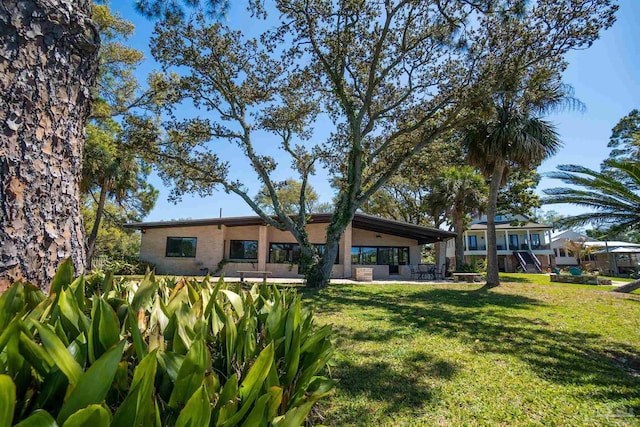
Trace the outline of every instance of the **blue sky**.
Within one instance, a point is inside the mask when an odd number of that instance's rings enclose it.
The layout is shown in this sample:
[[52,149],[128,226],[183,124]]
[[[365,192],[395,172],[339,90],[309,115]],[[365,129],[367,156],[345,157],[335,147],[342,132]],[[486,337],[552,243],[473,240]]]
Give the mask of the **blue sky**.
[[[546,117],[556,125],[564,145],[556,156],[544,162],[538,170],[542,173],[552,171],[560,164],[572,163],[598,169],[600,163],[608,154],[607,144],[614,125],[634,108],[640,108],[640,25],[640,0],[621,0],[616,23],[598,39],[590,49],[571,52],[567,57],[569,65],[565,73],[565,81],[574,88],[576,97],[586,105],[586,112],[568,111]],[[163,186],[161,180],[154,176],[151,181],[161,192],[155,207],[146,219],[151,221],[181,218],[198,218],[217,217],[222,207],[224,216],[253,215],[253,211],[238,196],[217,192],[212,197],[185,196],[179,204],[169,203],[167,199],[170,189]],[[136,32],[130,41],[131,45],[144,52],[147,59],[137,75],[142,81],[148,72],[159,67],[153,61],[148,49],[148,44],[154,25],[135,12],[130,1],[126,0],[116,5],[112,2],[112,7],[136,26]],[[330,201],[333,193],[326,181],[326,175],[322,172],[311,182],[324,201]],[[579,213],[581,208],[562,205],[550,205],[542,208],[569,215]],[[226,151],[231,157],[232,166],[242,172],[241,166],[247,163],[236,150],[230,147]],[[227,19],[232,21],[240,16],[239,10],[235,9],[240,2],[231,2],[232,6]],[[543,177],[539,189],[557,186],[559,182]],[[287,172],[284,166],[278,169],[279,180],[294,175]],[[250,188],[257,193],[258,184]],[[255,183],[253,176],[249,181]]]

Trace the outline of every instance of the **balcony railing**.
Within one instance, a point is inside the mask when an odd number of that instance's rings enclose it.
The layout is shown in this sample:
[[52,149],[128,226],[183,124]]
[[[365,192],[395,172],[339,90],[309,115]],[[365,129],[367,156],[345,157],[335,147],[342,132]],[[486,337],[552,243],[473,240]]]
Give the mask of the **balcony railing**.
[[[503,244],[497,244],[497,250],[500,251],[511,251],[509,252],[518,251],[529,251],[529,245],[525,243],[524,244],[516,245],[511,244],[507,246]],[[465,246],[464,251],[486,251],[486,245],[478,245],[474,246]],[[530,249],[536,251],[539,250],[549,250],[551,249],[549,244],[542,244],[538,245],[532,245]]]

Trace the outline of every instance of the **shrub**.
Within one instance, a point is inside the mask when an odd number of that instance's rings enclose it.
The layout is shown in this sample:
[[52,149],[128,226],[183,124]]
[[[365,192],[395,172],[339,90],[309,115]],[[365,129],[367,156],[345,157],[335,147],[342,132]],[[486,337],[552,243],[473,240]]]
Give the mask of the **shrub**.
[[471,264],[463,264],[460,268],[456,269],[456,272],[465,273],[479,273],[480,269],[477,263],[473,263]]
[[135,257],[125,257],[122,259],[115,259],[105,262],[102,269],[105,271],[111,271],[117,275],[134,275],[145,274],[149,271],[153,270],[154,266],[152,264],[142,261]]
[[181,280],[170,287],[150,273],[139,283],[124,280],[114,281],[113,274],[105,275],[88,299],[85,295],[85,280],[82,276],[74,280],[72,264],[68,261],[61,266],[52,283],[49,297],[30,284],[15,283],[0,298],[0,424],[79,426],[233,426],[300,425],[316,402],[331,391],[335,382],[320,375],[333,351],[330,326],[314,327],[311,313],[303,310],[297,294],[264,285],[245,290],[230,287],[221,280],[214,284],[209,281]]

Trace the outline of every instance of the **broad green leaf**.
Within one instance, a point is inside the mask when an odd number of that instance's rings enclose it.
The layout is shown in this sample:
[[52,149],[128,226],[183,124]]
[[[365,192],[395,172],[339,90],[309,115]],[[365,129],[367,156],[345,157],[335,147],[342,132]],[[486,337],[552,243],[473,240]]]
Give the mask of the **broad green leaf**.
[[141,360],[146,356],[147,352],[147,348],[143,340],[142,336],[138,327],[137,320],[135,314],[129,306],[128,311],[128,324],[132,338],[134,347],[137,357]]
[[27,418],[23,420],[19,423],[14,425],[13,427],[59,427],[55,420],[47,411],[43,410],[36,410]]
[[310,398],[315,401],[331,392],[333,388],[339,381],[333,379],[329,379],[325,377],[315,377],[311,382],[307,390],[310,395]]
[[38,322],[34,322],[34,323],[44,347],[47,351],[53,360],[60,369],[67,377],[69,381],[73,386],[77,385],[82,374],[82,368],[76,361],[60,339],[49,327]]
[[153,400],[154,384],[157,367],[157,354],[155,351],[148,354],[135,369],[134,374],[129,393],[117,410],[114,416],[113,423],[114,426],[130,426],[134,427],[151,425],[155,413]]
[[298,326],[293,332],[293,338],[291,346],[285,356],[286,368],[286,386],[290,385],[293,381],[297,373],[300,361],[300,329]]
[[16,402],[16,387],[11,378],[7,375],[0,375],[0,426],[10,426],[12,423],[14,410]]
[[230,313],[225,316],[225,340],[226,358],[227,372],[231,372],[232,366],[232,362],[235,354],[237,337],[237,330],[235,322],[232,315]]
[[66,290],[62,289],[59,294],[58,303],[62,316],[66,321],[65,325],[67,330],[71,325],[74,330],[74,335],[81,332],[87,332],[89,328],[89,321],[79,307],[76,299],[71,290]]
[[263,349],[249,370],[246,376],[240,386],[240,396],[243,401],[253,394],[257,394],[262,386],[272,365],[274,357],[274,348],[272,343],[271,343]]
[[237,374],[233,374],[227,381],[223,387],[218,399],[214,412],[218,414],[218,418],[216,424],[218,427],[231,417],[237,412],[237,403],[238,381]]
[[69,384],[67,377],[57,367],[53,367],[50,373],[44,377],[41,387],[35,402],[34,407],[39,408],[45,408],[60,407],[57,403],[62,401]]
[[16,315],[24,310],[24,291],[25,285],[19,282],[9,287],[4,293],[0,295],[0,330],[3,330]]
[[271,342],[260,354],[249,370],[239,389],[239,393],[241,400],[241,404],[240,408],[236,413],[221,424],[224,427],[229,427],[237,425],[248,412],[263,386],[263,383],[273,363],[274,353],[273,345]]
[[204,386],[201,386],[194,392],[181,412],[176,422],[176,427],[186,427],[209,426],[211,415],[211,407],[207,392]]
[[113,286],[114,280],[114,275],[113,271],[109,271],[105,276],[102,282],[101,288],[102,292],[103,295],[107,295],[109,293]]
[[184,404],[201,385],[204,378],[205,371],[210,367],[211,362],[211,358],[205,344],[204,338],[200,336],[194,341],[185,358],[180,368],[169,402],[170,407],[176,408]]
[[166,313],[166,310],[163,303],[162,303],[160,295],[156,295],[151,311],[149,318],[150,318],[148,327],[150,328],[155,327],[157,324],[163,333],[169,322],[169,318]]
[[300,427],[303,423],[307,416],[313,406],[314,402],[307,402],[288,411],[283,417],[279,417],[277,422],[274,418],[272,425],[275,427]]
[[243,423],[241,427],[261,427],[267,425],[267,420],[265,416],[265,409],[268,402],[271,397],[270,393],[267,393],[257,399],[255,404],[253,408]]
[[85,278],[83,274],[82,274],[74,280],[69,287],[69,289],[76,300],[77,305],[83,312],[85,308],[85,298],[84,294],[86,285]]
[[63,427],[109,427],[111,423],[111,413],[101,405],[93,404],[75,412],[64,422]]
[[185,356],[174,354],[176,353],[164,352],[158,353],[159,362],[162,368],[167,374],[171,379],[174,383],[177,380],[180,368],[184,360]]
[[282,401],[283,395],[283,391],[282,387],[276,386],[269,388],[269,393],[271,397],[267,411],[267,419],[270,420],[274,419],[277,415]]
[[226,295],[233,307],[239,318],[244,315],[244,305],[241,297],[237,293],[224,289],[219,290]]
[[99,336],[99,341],[104,349],[108,349],[115,345],[120,339],[120,324],[116,315],[116,314],[108,303],[101,298],[98,298],[98,306],[100,313],[100,318],[98,326]]
[[90,368],[82,375],[79,381],[71,391],[61,409],[57,419],[59,424],[63,424],[67,418],[77,411],[91,404],[97,404],[103,401],[112,384],[126,342],[122,341],[119,345],[109,350],[92,364]]
[[53,360],[44,348],[36,343],[24,333],[20,333],[19,349],[21,354],[38,373],[42,377],[46,376],[55,364]]
[[155,279],[153,272],[147,274],[141,282],[135,294],[131,303],[131,307],[136,313],[157,291],[158,287],[158,283]]
[[307,337],[301,347],[301,353],[307,352],[314,347],[317,343],[330,336],[332,332],[331,325],[325,325],[314,332]]
[[23,321],[18,317],[14,317],[8,325],[0,334],[0,351],[1,353],[11,338],[20,333],[20,332],[23,327]]
[[285,354],[289,352],[293,339],[293,332],[298,326],[300,322],[300,299],[296,296],[287,311],[287,317],[285,329],[285,334],[286,338],[285,345]]
[[52,281],[50,289],[48,294],[59,294],[61,290],[67,287],[71,284],[73,280],[74,270],[73,263],[71,258],[67,258],[62,262],[57,271]]

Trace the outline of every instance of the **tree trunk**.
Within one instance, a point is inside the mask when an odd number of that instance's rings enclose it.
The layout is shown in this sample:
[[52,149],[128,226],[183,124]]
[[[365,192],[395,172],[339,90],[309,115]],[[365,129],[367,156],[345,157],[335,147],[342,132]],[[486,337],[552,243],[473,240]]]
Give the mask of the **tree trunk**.
[[635,280],[635,281],[627,283],[627,284],[620,286],[619,286],[612,290],[612,292],[627,293],[629,293],[637,289],[640,289],[640,280]]
[[91,19],[91,2],[87,0],[64,1],[60,0],[3,0],[0,4],[0,123],[2,130],[0,137],[0,290],[17,279],[27,280],[46,290],[61,260],[71,257],[77,273],[83,273],[85,266],[83,227],[80,212],[79,182],[81,171],[85,121],[90,109],[91,91],[96,78],[99,37]]
[[436,263],[436,269],[441,272],[442,277],[444,277],[446,272],[446,249],[447,241],[434,242],[434,248]]
[[102,216],[103,216],[106,199],[107,192],[106,185],[103,184],[100,189],[100,194],[96,211],[95,216],[94,223],[90,234],[87,239],[86,252],[86,265],[88,269],[92,269],[92,261],[94,254],[95,250],[95,246],[100,225]]
[[325,252],[319,263],[306,275],[306,286],[311,288],[322,289],[328,287],[334,263],[338,253],[339,241],[346,228],[353,218],[353,214],[334,214],[332,221],[328,227],[326,235]]
[[499,271],[497,249],[497,240],[495,224],[495,218],[497,211],[497,204],[498,196],[505,167],[504,163],[501,163],[496,166],[492,175],[489,190],[489,198],[487,210],[487,276],[486,287],[493,287],[499,286]]
[[464,260],[464,228],[463,219],[461,215],[456,214],[456,216],[454,219],[454,230],[456,234],[455,241],[455,248],[456,264],[455,268],[457,271],[461,271],[461,269],[465,263]]

